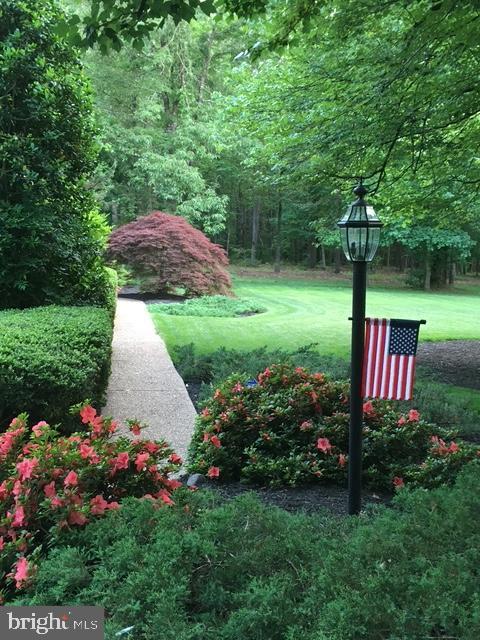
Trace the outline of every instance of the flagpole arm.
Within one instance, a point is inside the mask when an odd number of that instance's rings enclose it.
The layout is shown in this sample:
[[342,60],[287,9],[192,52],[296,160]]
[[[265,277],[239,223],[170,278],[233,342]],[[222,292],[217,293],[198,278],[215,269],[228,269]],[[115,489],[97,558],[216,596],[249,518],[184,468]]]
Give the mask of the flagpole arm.
[[365,333],[365,313],[367,262],[353,262],[353,289],[352,312],[351,361],[350,421],[349,440],[348,490],[349,492],[348,509],[349,515],[357,515],[361,510],[362,447],[363,413],[362,377]]
[[[419,321],[418,321],[420,325],[426,325],[427,323],[427,321],[423,319]],[[351,316],[347,319],[350,321],[354,320],[353,319]]]

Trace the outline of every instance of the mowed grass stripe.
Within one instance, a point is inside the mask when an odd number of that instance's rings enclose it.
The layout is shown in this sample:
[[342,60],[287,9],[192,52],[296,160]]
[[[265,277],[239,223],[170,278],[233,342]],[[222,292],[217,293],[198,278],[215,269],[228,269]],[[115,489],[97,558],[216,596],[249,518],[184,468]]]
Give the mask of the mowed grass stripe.
[[[314,342],[318,343],[320,350],[325,353],[348,357],[350,339],[351,289],[347,283],[307,282],[298,280],[276,281],[265,279],[252,280],[237,278],[235,282],[235,292],[238,296],[250,299],[267,308],[267,312],[254,316],[231,318],[166,316],[152,312],[155,325],[169,348],[193,342],[199,352],[210,352],[222,346],[245,350],[264,346],[290,349]],[[479,319],[480,297],[474,293],[452,292],[420,292],[401,289],[384,289],[370,287],[367,296],[367,314],[374,316],[420,319],[427,319],[427,325],[421,327],[421,339],[434,341],[454,339],[480,339],[480,323]]]

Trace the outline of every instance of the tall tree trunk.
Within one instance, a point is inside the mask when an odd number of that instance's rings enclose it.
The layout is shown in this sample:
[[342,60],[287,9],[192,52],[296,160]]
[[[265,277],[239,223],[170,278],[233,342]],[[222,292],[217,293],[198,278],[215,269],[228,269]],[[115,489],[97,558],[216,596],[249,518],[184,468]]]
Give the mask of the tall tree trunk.
[[275,256],[274,273],[280,273],[281,267],[281,234],[282,212],[282,200],[280,199],[278,204],[276,222],[276,231],[275,252]]
[[256,199],[252,211],[252,228],[251,251],[251,265],[254,266],[257,264],[257,252],[259,236],[260,209],[260,204],[259,199]]
[[340,273],[341,269],[341,249],[337,246],[334,251],[334,271],[336,274]]
[[324,270],[326,270],[327,265],[326,264],[326,259],[325,248],[323,244],[320,245],[321,257],[321,268]]
[[389,268],[390,268],[391,258],[391,248],[390,244],[387,248],[386,263],[386,267]]
[[426,252],[425,263],[425,272],[424,289],[426,290],[430,290],[431,288],[431,257],[430,252]]
[[317,247],[315,244],[311,243],[308,247],[308,257],[307,261],[308,265],[308,268],[313,269],[316,267],[317,261]]
[[456,271],[456,263],[452,260],[450,260],[449,266],[448,279],[448,283],[449,285],[453,285],[455,281]]

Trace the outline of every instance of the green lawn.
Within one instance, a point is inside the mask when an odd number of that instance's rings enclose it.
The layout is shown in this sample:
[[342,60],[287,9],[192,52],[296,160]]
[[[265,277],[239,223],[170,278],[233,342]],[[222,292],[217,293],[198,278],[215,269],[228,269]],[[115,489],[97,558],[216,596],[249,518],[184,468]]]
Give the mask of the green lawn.
[[[239,296],[248,298],[266,308],[267,312],[258,315],[238,318],[169,316],[152,313],[157,330],[165,340],[169,349],[176,345],[195,343],[198,352],[210,352],[221,346],[245,350],[262,346],[292,348],[315,342],[323,353],[347,357],[349,352],[349,337],[350,325],[348,318],[351,312],[351,288],[349,282],[321,282],[297,280],[245,279],[236,277],[235,282],[235,293]],[[419,292],[403,289],[389,289],[370,286],[367,296],[367,314],[374,316],[419,319],[427,319],[427,325],[421,327],[421,340],[480,339],[480,323],[478,319],[480,286],[470,285],[451,292]]]

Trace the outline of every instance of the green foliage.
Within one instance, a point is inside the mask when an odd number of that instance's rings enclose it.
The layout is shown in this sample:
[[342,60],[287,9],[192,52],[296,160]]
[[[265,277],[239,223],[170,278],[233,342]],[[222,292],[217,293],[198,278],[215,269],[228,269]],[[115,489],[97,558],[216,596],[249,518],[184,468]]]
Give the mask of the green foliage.
[[49,306],[27,310],[5,311],[0,312],[0,420],[2,425],[23,411],[28,411],[33,420],[47,419],[52,424],[64,419],[71,405],[90,398],[97,406],[101,406],[110,370],[112,330],[112,320],[108,310],[90,307],[65,307]]
[[2,158],[0,177],[0,308],[37,306],[50,303],[73,304],[81,303],[104,304],[106,289],[105,275],[101,258],[104,245],[106,226],[85,183],[95,166],[97,152],[90,89],[74,51],[54,33],[61,14],[52,0],[1,0],[0,55],[0,94],[4,96],[0,118],[0,151]]
[[153,312],[165,315],[211,317],[232,317],[256,314],[266,310],[258,304],[248,299],[239,299],[226,296],[203,296],[199,298],[188,300],[180,304],[155,304],[151,305]]
[[322,516],[293,515],[261,504],[249,494],[224,505],[215,504],[213,498],[200,492],[189,496],[188,507],[155,510],[147,501],[124,500],[121,510],[63,537],[40,566],[31,592],[14,603],[33,605],[98,604],[107,610],[107,639],[122,629],[134,625],[134,637],[157,640],[159,627],[164,640],[212,640],[216,639],[273,640],[383,640],[387,638],[449,637],[476,640],[480,632],[477,567],[480,562],[478,492],[480,477],[478,464],[462,474],[454,487],[429,491],[402,491],[393,509],[382,509],[378,514],[354,519],[333,519]]
[[[349,424],[349,382],[333,382],[320,373],[310,374],[303,368],[283,364],[267,367],[257,380],[249,381],[242,376],[233,375],[217,388],[198,418],[190,450],[190,470],[226,479],[241,479],[248,482],[293,485],[320,480],[344,483],[346,479]],[[365,481],[375,488],[391,488],[393,484],[408,482],[422,486],[434,486],[452,480],[463,465],[477,456],[478,447],[465,443],[445,442],[454,435],[452,431],[424,421],[416,410],[410,410],[407,416],[401,414],[388,402],[366,402],[364,406],[363,451],[363,473]]]

